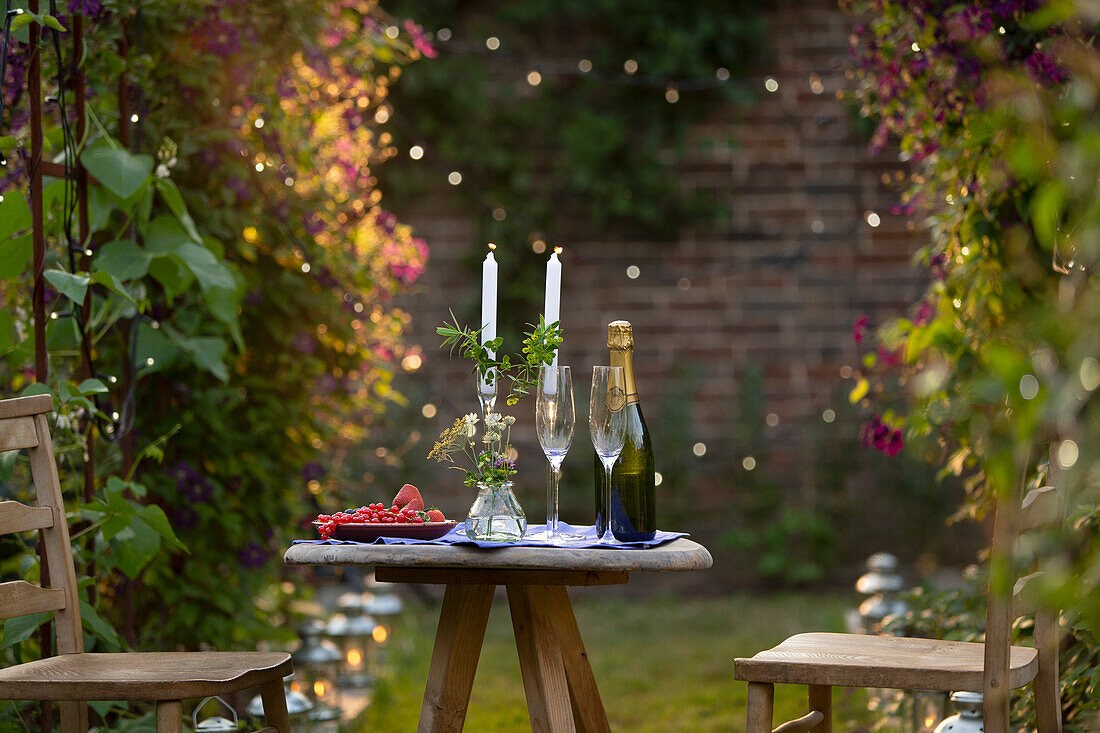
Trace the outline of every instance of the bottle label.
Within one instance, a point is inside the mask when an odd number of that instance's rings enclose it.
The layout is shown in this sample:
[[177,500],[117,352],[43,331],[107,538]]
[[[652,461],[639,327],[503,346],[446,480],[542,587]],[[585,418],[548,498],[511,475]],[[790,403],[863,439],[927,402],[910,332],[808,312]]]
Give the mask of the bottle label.
[[627,398],[625,390],[621,387],[617,385],[613,385],[608,388],[607,399],[607,406],[611,413],[617,413],[621,411],[626,404]]

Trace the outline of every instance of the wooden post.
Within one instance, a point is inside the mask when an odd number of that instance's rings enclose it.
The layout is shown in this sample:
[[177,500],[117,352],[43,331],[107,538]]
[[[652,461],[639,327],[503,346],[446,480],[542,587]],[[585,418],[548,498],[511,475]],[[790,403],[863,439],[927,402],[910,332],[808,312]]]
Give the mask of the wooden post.
[[[42,169],[43,145],[40,35],[40,26],[33,22],[28,26],[29,33],[30,61],[28,75],[28,93],[30,101],[31,157],[29,168],[30,200],[32,219],[32,274],[33,278],[32,301],[35,365],[35,381],[44,384],[48,375],[48,363],[46,343],[45,284],[44,275],[45,251]],[[40,653],[43,658],[51,653],[52,623],[46,623],[39,629]],[[43,733],[52,731],[52,705],[44,701],[39,704],[40,728]],[[40,574],[45,583],[49,572],[43,544],[40,540],[38,546]],[[31,13],[39,13],[39,0],[29,0],[28,9]]]

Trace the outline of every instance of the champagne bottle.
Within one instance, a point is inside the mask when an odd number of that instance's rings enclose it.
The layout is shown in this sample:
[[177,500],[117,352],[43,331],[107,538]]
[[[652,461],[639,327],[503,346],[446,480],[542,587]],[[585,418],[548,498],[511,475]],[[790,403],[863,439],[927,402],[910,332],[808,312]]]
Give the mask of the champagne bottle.
[[597,515],[601,514],[605,492],[611,491],[611,526],[614,537],[621,542],[644,541],[652,539],[656,533],[654,459],[650,436],[640,407],[634,375],[632,358],[634,342],[631,323],[625,321],[613,321],[608,328],[608,346],[610,350],[610,365],[623,367],[626,391],[626,434],[623,449],[613,468],[610,487],[606,486],[606,475],[598,457],[594,455]]

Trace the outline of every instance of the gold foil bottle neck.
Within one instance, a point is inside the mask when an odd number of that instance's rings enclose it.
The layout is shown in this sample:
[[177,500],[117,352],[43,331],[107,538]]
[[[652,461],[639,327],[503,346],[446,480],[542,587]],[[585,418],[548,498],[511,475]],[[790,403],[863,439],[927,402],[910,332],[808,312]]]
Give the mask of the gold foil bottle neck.
[[630,322],[623,320],[618,320],[610,323],[608,327],[608,338],[607,345],[609,349],[618,350],[632,349],[634,345],[632,326]]

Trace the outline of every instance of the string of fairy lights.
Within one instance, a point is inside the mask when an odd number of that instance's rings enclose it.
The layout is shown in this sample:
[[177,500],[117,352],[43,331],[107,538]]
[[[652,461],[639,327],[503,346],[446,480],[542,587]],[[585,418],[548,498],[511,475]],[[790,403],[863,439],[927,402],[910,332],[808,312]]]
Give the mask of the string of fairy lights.
[[[724,67],[717,68],[713,76],[670,80],[645,74],[636,60],[627,57],[617,69],[597,69],[591,60],[527,62],[521,54],[505,52],[499,36],[490,36],[479,42],[452,42],[452,32],[445,27],[436,33],[436,38],[445,43],[447,52],[495,57],[502,68],[502,73],[535,88],[556,78],[584,80],[653,89],[663,94],[666,103],[673,105],[681,101],[682,94],[734,88],[744,92],[772,95],[791,84],[803,84],[813,96],[825,95],[830,78],[844,74],[842,63],[830,69],[807,73],[792,71],[735,77]],[[695,284],[765,269],[785,270],[811,257],[816,249],[840,242],[849,242],[865,228],[876,229],[884,221],[877,211],[867,210],[844,228],[828,228],[822,218],[813,218],[793,249],[787,252],[773,252],[761,257],[726,258],[707,267],[701,278],[697,272],[691,279],[658,267],[646,275],[647,281],[676,286],[679,290],[688,290]],[[408,117],[389,107],[382,107],[376,123],[394,123],[410,143],[406,152],[412,160],[421,161],[439,171],[451,187],[459,188],[496,222],[515,214],[507,211],[477,184],[475,176],[467,175],[432,148]],[[753,452],[718,450],[699,439],[691,444],[691,453],[696,460],[735,460],[745,472],[753,472],[760,464]],[[782,420],[793,425],[805,425],[807,419],[830,425],[842,418],[832,406],[807,406]],[[767,445],[781,438],[778,431],[781,420],[779,413],[772,411],[762,416],[761,449],[767,454]],[[545,253],[550,247],[534,226],[528,244],[536,254]],[[631,264],[624,269],[627,279],[638,279],[642,274],[639,265]],[[606,261],[583,255],[574,249],[571,258],[603,265]],[[430,401],[422,410],[423,416],[430,419],[436,414],[436,406]],[[830,124],[835,118],[818,115],[815,119],[819,126]],[[853,373],[850,366],[840,368],[839,376],[847,380]]]
[[[521,53],[505,51],[502,39],[495,35],[476,41],[457,41],[449,28],[441,28],[434,35],[448,53],[493,57],[504,76],[524,81],[534,88],[554,78],[583,79],[602,83],[641,87],[660,91],[669,105],[677,104],[684,93],[705,92],[726,88],[736,88],[748,93],[776,94],[789,84],[805,84],[810,93],[816,96],[824,95],[830,76],[842,75],[844,66],[839,62],[829,69],[807,73],[791,71],[735,76],[725,67],[717,67],[711,77],[669,79],[645,74],[637,60],[627,57],[618,69],[597,69],[588,57],[570,61],[543,60],[530,63]],[[486,215],[498,222],[515,215],[496,202],[477,182],[476,178],[449,161],[430,145],[411,119],[384,103],[376,112],[375,121],[380,124],[393,123],[410,143],[406,152],[410,159],[430,165],[442,175],[450,186],[461,189],[466,197],[474,200]],[[882,217],[874,210],[866,210],[859,220],[841,229],[828,230],[822,218],[812,219],[794,251],[754,258],[729,259],[712,267],[706,277],[720,278],[762,269],[782,269],[807,259],[815,249],[840,241],[848,241],[865,226],[875,229],[882,223]],[[548,244],[533,223],[527,222],[530,249],[537,254],[548,252]],[[691,287],[691,280],[661,270],[647,279],[676,284],[682,291]],[[632,264],[624,269],[628,279],[641,277],[640,266]],[[818,115],[815,119],[819,127],[831,124],[836,118]],[[838,98],[842,95],[838,87],[835,93]]]

